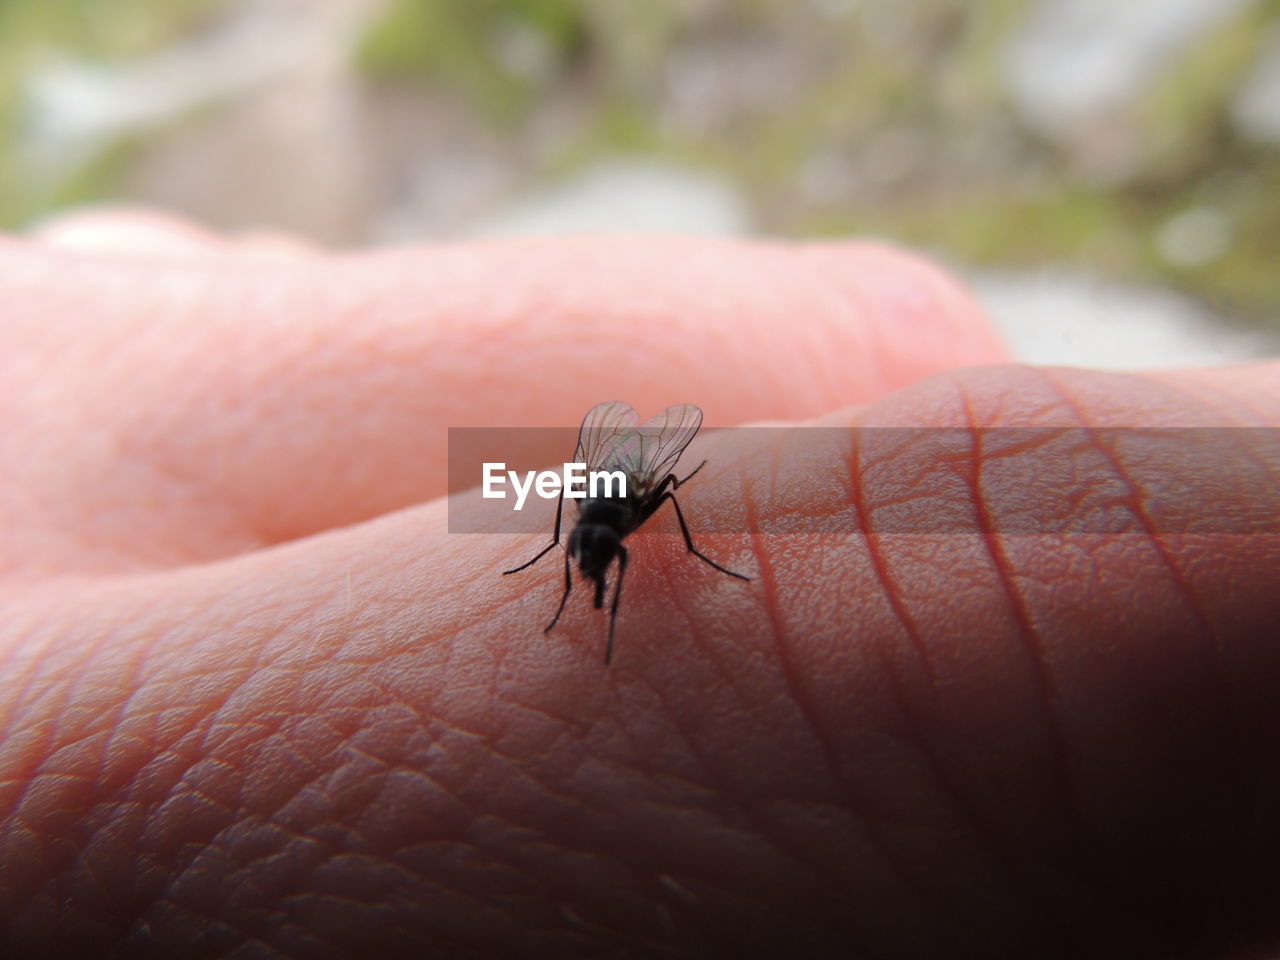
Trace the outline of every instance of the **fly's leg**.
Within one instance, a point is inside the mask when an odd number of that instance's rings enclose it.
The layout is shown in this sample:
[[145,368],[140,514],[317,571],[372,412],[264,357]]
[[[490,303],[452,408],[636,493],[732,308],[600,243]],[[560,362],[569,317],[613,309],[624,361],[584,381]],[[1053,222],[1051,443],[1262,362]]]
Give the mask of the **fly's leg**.
[[628,559],[628,554],[626,548],[620,546],[618,555],[619,561],[619,571],[614,594],[610,610],[609,630],[604,662],[607,667],[611,663],[614,640],[614,631],[621,589]]
[[564,495],[563,489],[557,506],[553,541],[529,561],[513,569],[503,571],[503,575],[516,573],[533,565],[560,543],[561,524]]
[[692,472],[682,479],[677,479],[674,474],[670,474],[667,479],[670,481],[672,490],[677,489],[692,478],[706,465],[707,461],[704,459]]
[[565,607],[569,595],[571,591],[572,584],[570,560],[570,555],[566,552],[564,561],[565,581],[565,587],[557,610],[552,620],[544,630],[544,634],[548,633],[557,623]]
[[[664,493],[669,486],[672,490],[676,490],[691,479],[706,465],[707,461],[703,460],[695,469],[682,479],[677,478],[674,473],[667,474],[652,492],[651,496],[659,498],[654,502],[660,505]],[[656,511],[656,506],[646,514],[650,515]]]
[[727,569],[717,563],[697,550],[694,546],[687,524],[677,501],[672,493],[666,492],[660,499],[657,506],[660,507],[663,502],[671,502],[676,512],[682,534],[688,550],[692,554],[719,571],[736,578],[749,582],[751,578]]

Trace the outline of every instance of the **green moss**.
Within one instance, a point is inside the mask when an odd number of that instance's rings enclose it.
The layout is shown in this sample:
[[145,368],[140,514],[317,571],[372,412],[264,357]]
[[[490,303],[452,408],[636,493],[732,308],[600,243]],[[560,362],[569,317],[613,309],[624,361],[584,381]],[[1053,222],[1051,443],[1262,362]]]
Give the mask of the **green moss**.
[[[1275,240],[1280,231],[1280,161],[1264,151],[1229,152],[1231,172],[1220,171],[1218,175],[1190,185],[1184,192],[1171,194],[1157,210],[1152,211],[1146,265],[1161,282],[1176,285],[1232,310],[1274,319],[1274,305],[1280,301],[1280,272],[1276,268]],[[1224,255],[1201,265],[1189,267],[1169,263],[1159,254],[1154,239],[1159,228],[1169,216],[1193,206],[1205,206],[1221,212],[1232,226],[1231,245]]]
[[1003,70],[1005,49],[1027,14],[1030,0],[988,0],[980,8],[971,3],[963,4],[962,28],[950,60],[947,84],[968,91],[970,101],[988,106],[1001,105],[1005,99]]
[[97,199],[113,188],[112,179],[122,168],[110,158],[114,148],[107,148],[101,161],[92,161],[87,169],[74,175],[71,185],[51,181],[46,170],[32,168],[20,155],[23,83],[40,61],[51,54],[99,61],[139,56],[190,31],[202,18],[226,4],[223,0],[0,0],[0,227],[15,228],[47,212],[64,195],[85,201]]
[[145,144],[144,139],[133,137],[121,137],[105,147],[63,181],[56,185],[50,196],[49,206],[54,209],[80,205],[112,199],[134,165]]
[[199,18],[225,5],[225,0],[58,0],[9,0],[0,3],[0,49],[7,53],[23,53],[42,46],[52,46],[103,58],[136,56],[169,42],[188,31]]
[[[969,195],[955,199],[945,198],[933,205],[894,213],[891,221],[883,224],[885,230],[901,239],[941,248],[977,263],[1029,266],[1052,261],[1067,261],[1108,268],[1108,272],[1131,265],[1139,258],[1131,244],[1115,242],[1129,231],[1124,210],[1105,197],[1068,189],[1023,194],[1011,191]],[[1109,250],[1108,264],[1093,264],[1101,247]]]
[[556,64],[570,59],[582,42],[583,27],[574,5],[546,0],[392,0],[383,15],[374,21],[359,40],[354,55],[358,70],[376,80],[433,80],[460,89],[478,106],[497,119],[510,119],[522,113],[529,105],[534,93],[528,79],[505,67],[496,53],[503,31],[524,31],[544,48]]
[[1169,68],[1145,98],[1138,117],[1143,143],[1147,145],[1142,178],[1147,183],[1176,182],[1206,169],[1220,152],[1227,129],[1226,113],[1233,93],[1243,81],[1260,50],[1266,34],[1266,17],[1256,9],[1238,16],[1195,45]]

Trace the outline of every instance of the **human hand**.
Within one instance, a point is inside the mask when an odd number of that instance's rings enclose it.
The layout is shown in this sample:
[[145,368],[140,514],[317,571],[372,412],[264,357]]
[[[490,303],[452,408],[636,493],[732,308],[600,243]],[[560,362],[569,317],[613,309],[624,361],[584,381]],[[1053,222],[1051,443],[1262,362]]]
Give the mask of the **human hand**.
[[[711,425],[811,417],[830,424],[1279,424],[1280,365],[1132,377],[1001,365],[1000,349],[967,299],[933,268],[877,246],[798,247],[685,240],[517,242],[330,257],[273,238],[234,242],[155,217],[70,220],[37,242],[0,240],[0,460],[5,474],[0,554],[1,911],[10,944],[25,953],[53,944],[134,954],[529,956],[1212,956],[1274,935],[1276,837],[1280,540],[1275,537],[722,537],[717,557],[756,578],[745,586],[687,559],[678,537],[649,537],[634,551],[614,666],[601,665],[602,616],[573,603],[551,636],[540,633],[558,593],[558,571],[497,576],[529,556],[530,539],[446,534],[445,427],[575,424],[596,401],[623,398],[645,415],[673,402],[696,401]],[[682,494],[692,518],[746,504],[783,510],[724,460]],[[782,464],[772,485],[812,512],[841,506]]]

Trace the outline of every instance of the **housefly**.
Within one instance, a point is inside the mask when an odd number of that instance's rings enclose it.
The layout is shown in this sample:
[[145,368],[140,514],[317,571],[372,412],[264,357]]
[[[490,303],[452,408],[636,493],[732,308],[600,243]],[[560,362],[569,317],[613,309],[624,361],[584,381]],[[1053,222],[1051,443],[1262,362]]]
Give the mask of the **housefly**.
[[[579,432],[574,462],[585,464],[587,471],[621,471],[625,477],[625,496],[587,497],[577,500],[578,518],[569,536],[564,562],[565,584],[557,611],[543,633],[549,632],[559,620],[572,588],[571,562],[577,562],[581,576],[594,582],[594,608],[603,608],[607,572],[616,557],[619,571],[609,612],[609,629],[604,661],[607,666],[611,662],[616,616],[629,553],[621,542],[668,501],[674,509],[688,551],[718,571],[741,580],[751,579],[725,568],[697,550],[674,492],[705,466],[706,460],[681,480],[673,472],[675,465],[700,428],[703,412],[692,404],[673,405],[642,424],[632,406],[617,401],[598,404],[587,413]],[[556,509],[554,540],[529,561],[503,574],[513,574],[533,565],[560,543],[564,489]]]

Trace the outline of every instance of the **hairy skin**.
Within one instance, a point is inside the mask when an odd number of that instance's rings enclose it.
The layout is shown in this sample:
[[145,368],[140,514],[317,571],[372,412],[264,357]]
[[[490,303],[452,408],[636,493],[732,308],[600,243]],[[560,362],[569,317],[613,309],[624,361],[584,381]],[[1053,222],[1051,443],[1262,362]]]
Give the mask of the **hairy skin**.
[[[37,954],[51,945],[127,955],[520,957],[739,956],[1233,957],[1277,943],[1280,692],[1280,538],[1207,533],[990,537],[705,535],[702,550],[755,579],[743,585],[689,558],[665,509],[635,538],[614,666],[600,664],[605,618],[576,593],[551,636],[540,632],[561,590],[557,561],[503,578],[542,538],[446,535],[446,426],[571,424],[600,399],[626,399],[644,414],[678,401],[698,402],[711,425],[810,417],[827,425],[1280,425],[1280,365],[1131,377],[1000,365],[1000,349],[967,299],[937,271],[901,253],[870,245],[799,247],[666,240],[525,242],[331,257],[271,238],[231,241],[153,216],[119,214],[55,224],[38,241],[0,240],[0,524],[0,916],[7,955]],[[763,526],[797,510],[867,516],[901,493],[853,447],[818,471],[736,438],[705,439],[710,464],[680,495],[693,519],[745,508]],[[1139,531],[1166,494],[1142,451],[1107,449],[1102,438],[1078,455],[1107,454]],[[947,489],[912,488],[900,507],[923,517],[985,500],[971,478]],[[1206,480],[1193,496],[1228,514],[1276,490]],[[1012,477],[1045,464],[1030,451],[1006,464]]]

